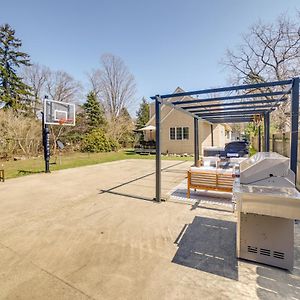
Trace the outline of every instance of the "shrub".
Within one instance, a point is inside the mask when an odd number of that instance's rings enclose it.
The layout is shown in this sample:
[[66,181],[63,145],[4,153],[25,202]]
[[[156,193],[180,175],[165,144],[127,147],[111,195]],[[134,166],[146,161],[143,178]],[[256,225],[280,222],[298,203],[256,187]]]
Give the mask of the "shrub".
[[117,150],[118,146],[117,142],[112,139],[107,137],[105,133],[102,129],[93,129],[91,132],[86,134],[82,142],[81,151],[86,152],[108,152]]
[[0,110],[0,156],[9,157],[14,155],[33,156],[38,155],[42,147],[42,143],[41,124],[39,121],[29,117],[27,117],[20,113],[18,114],[10,108],[6,110]]

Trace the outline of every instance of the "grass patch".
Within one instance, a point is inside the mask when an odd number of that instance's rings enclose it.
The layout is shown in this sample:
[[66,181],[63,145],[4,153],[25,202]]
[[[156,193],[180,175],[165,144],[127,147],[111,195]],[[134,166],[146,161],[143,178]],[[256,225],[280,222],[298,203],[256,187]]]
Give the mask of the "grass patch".
[[[62,154],[61,159],[61,165],[59,157],[51,157],[50,166],[50,170],[53,171],[84,166],[109,162],[128,159],[155,159],[155,155],[141,155],[137,154],[132,150],[123,150],[118,152],[98,153],[81,153],[79,152]],[[33,158],[15,161],[0,161],[0,169],[4,167],[6,179],[18,177],[33,174],[42,173],[44,170],[44,161],[42,156],[37,158]],[[167,160],[188,160],[192,161],[194,157],[184,157],[162,156],[162,159]]]

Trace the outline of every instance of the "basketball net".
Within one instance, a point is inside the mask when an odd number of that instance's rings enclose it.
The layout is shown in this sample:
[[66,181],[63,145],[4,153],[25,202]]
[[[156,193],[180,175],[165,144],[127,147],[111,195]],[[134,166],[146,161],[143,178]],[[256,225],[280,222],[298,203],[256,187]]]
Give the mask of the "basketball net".
[[69,124],[73,122],[73,119],[68,119],[62,118],[58,120],[59,125]]

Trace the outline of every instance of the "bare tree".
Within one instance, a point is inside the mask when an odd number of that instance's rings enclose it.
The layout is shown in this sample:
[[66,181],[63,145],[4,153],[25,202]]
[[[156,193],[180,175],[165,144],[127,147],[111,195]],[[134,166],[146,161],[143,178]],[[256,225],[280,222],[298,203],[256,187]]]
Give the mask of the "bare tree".
[[89,83],[90,81],[91,90],[96,96],[100,102],[101,88],[101,83],[102,71],[99,69],[94,69],[96,70],[92,70],[88,75]]
[[136,90],[136,86],[134,78],[121,58],[110,54],[106,54],[101,57],[101,69],[93,70],[89,76],[89,79],[93,90],[103,104],[107,112],[111,119],[117,118],[123,108],[128,106],[133,100],[135,96]]
[[[80,83],[75,80],[67,73],[63,71],[53,71],[48,74],[46,81],[46,92],[52,99],[57,101],[72,102],[78,102],[81,95],[81,87]],[[51,125],[50,128],[50,133],[53,143],[53,151],[56,156],[56,149],[57,149],[56,145],[58,140],[65,130],[65,126],[59,126]]]
[[46,91],[50,96],[53,100],[59,101],[70,102],[75,102],[79,100],[79,96],[81,91],[81,86],[79,82],[78,82],[71,76],[67,73],[63,71],[56,71],[54,72],[50,72],[47,77],[46,82]]
[[50,76],[50,71],[48,67],[42,66],[38,64],[33,64],[29,66],[28,66],[23,69],[22,77],[23,77],[26,84],[31,87],[32,91],[32,95],[29,100],[31,102],[31,106],[33,111],[33,113],[36,117],[37,110],[41,108],[42,99],[44,96],[45,92],[46,82],[49,76]]
[[300,29],[299,25],[300,17],[299,13],[297,21],[293,21],[285,16],[280,16],[274,24],[265,24],[260,21],[252,26],[248,34],[243,35],[243,44],[238,47],[235,51],[231,50],[227,50],[226,58],[223,63],[230,68],[235,76],[235,80],[240,82],[257,81],[281,80],[292,77],[299,74],[300,52]]
[[[231,81],[234,83],[253,83],[287,79],[299,75],[300,69],[300,29],[299,25],[300,17],[299,13],[296,20],[290,19],[284,15],[280,16],[275,23],[269,24],[265,24],[260,21],[251,27],[249,33],[243,35],[243,42],[239,47],[234,50],[227,50],[226,57],[222,63],[231,71]],[[280,109],[276,112],[275,122],[277,129],[282,130],[289,124],[286,114],[289,110],[289,102],[280,106]]]

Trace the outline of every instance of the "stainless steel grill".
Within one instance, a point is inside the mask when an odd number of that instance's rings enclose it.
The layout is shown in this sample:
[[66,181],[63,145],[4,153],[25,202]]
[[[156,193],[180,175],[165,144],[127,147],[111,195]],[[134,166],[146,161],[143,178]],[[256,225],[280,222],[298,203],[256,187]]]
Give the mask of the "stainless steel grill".
[[236,209],[238,216],[237,243],[237,256],[241,258],[247,259],[287,269],[293,269],[294,223],[294,219],[300,219],[300,194],[294,186],[295,178],[293,173],[289,168],[289,159],[271,151],[270,153],[258,153],[240,164],[240,178],[235,183],[233,189],[234,198],[236,202]]

